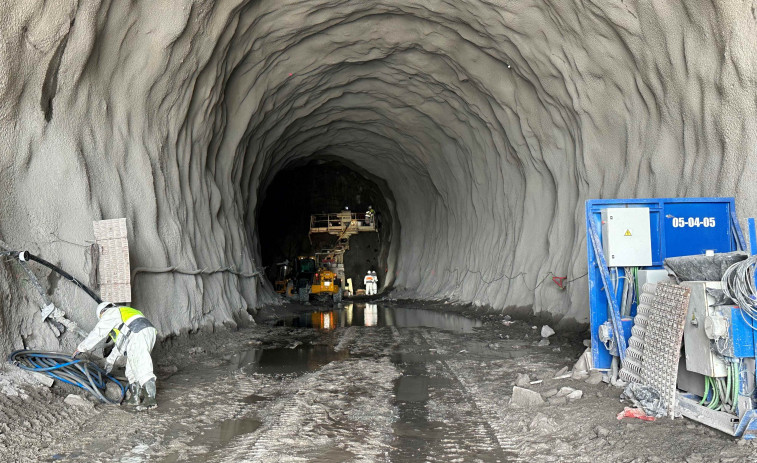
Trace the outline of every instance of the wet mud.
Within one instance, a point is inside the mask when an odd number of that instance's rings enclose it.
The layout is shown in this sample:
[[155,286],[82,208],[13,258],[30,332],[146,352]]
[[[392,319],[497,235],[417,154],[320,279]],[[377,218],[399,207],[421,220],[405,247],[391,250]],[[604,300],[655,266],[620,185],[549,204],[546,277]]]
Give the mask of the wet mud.
[[[539,326],[483,312],[471,313],[449,305],[381,301],[377,303],[347,303],[340,307],[288,306],[263,313],[257,326],[238,331],[194,336],[156,351],[159,408],[144,414],[102,404],[87,410],[64,407],[56,386],[14,399],[16,417],[6,416],[6,422],[20,425],[24,434],[7,425],[0,435],[6,461],[123,462],[398,462],[625,461],[746,461],[756,452],[752,443],[742,444],[718,432],[683,419],[646,423],[615,419],[624,405],[617,400],[621,391],[608,385],[554,377],[563,367],[570,367],[584,350],[580,335],[558,332],[547,345],[540,345]],[[528,374],[533,383],[526,386],[546,396],[550,390],[568,387],[583,390],[583,397],[575,402],[553,401],[532,409],[517,408],[508,404],[517,374]],[[28,401],[36,419],[24,429],[23,402]],[[23,437],[44,430],[41,440]]]

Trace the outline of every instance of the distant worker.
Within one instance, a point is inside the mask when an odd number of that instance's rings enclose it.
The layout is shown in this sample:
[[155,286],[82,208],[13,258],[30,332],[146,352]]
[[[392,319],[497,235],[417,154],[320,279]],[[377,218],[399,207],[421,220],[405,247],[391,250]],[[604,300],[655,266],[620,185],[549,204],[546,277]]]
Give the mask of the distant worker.
[[373,287],[373,293],[374,295],[378,293],[377,292],[379,281],[376,271],[372,271],[373,277],[373,283],[372,281]]
[[347,227],[351,224],[352,218],[352,214],[349,209],[349,206],[345,206],[343,210],[338,213],[337,216],[339,219],[340,225],[343,227]]
[[374,212],[372,208],[373,207],[369,205],[367,210],[365,214],[365,225],[368,226],[372,225],[373,221],[373,216]]
[[371,271],[369,270],[366,275],[364,279],[364,282],[366,295],[373,295],[373,276]]
[[[84,340],[78,346],[73,356],[91,351],[109,335],[113,339],[115,346],[106,360],[105,372],[110,373],[117,360],[122,356],[126,356],[126,376],[129,382],[129,388],[130,396],[126,403],[135,406],[140,411],[157,407],[156,396],[156,377],[153,372],[153,365],[151,355],[156,339],[156,330],[147,318],[139,311],[131,307],[119,306],[111,302],[103,302],[96,307],[96,315],[99,319],[98,323]],[[143,388],[146,396],[144,402],[140,403],[140,397]]]

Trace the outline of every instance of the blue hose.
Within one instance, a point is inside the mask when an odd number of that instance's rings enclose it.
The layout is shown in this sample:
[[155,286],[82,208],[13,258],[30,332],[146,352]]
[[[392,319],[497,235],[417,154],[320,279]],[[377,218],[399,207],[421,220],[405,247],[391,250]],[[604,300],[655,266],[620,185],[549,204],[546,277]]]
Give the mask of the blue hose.
[[[53,378],[86,390],[103,402],[116,405],[120,404],[126,394],[126,387],[112,375],[108,374],[97,364],[88,360],[76,359],[68,355],[59,353],[27,350],[19,350],[10,354],[9,361],[20,368],[28,371],[46,374]],[[120,393],[117,399],[110,399],[106,394],[107,382],[112,382],[118,386]]]

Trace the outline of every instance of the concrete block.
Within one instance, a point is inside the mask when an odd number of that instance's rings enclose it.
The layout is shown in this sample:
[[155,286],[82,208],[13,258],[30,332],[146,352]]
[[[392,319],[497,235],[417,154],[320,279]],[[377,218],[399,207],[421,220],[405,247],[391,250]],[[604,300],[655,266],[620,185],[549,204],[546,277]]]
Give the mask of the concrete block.
[[566,366],[556,372],[553,376],[555,378],[561,377],[561,376],[565,375],[568,371],[568,367]]
[[64,403],[69,404],[67,405],[85,408],[92,409],[94,408],[94,404],[93,404],[84,398],[78,395],[70,394],[64,399]]
[[513,406],[523,408],[532,408],[540,406],[544,404],[544,400],[539,393],[531,390],[516,386],[514,386],[512,396],[510,400],[510,405]]
[[527,387],[529,385],[531,380],[528,374],[518,374],[515,382],[515,386],[523,387]]
[[41,384],[46,387],[52,387],[54,383],[54,379],[51,377],[47,375],[35,372],[30,372],[30,373],[35,380]]
[[589,373],[588,377],[586,378],[585,382],[595,385],[601,383],[603,378],[603,374],[601,371],[595,370],[591,370]]
[[551,389],[541,394],[543,398],[549,398],[557,395],[558,394],[558,390],[556,389]]
[[589,374],[587,371],[574,370],[571,376],[572,379],[577,380],[583,380],[587,378],[588,378]]

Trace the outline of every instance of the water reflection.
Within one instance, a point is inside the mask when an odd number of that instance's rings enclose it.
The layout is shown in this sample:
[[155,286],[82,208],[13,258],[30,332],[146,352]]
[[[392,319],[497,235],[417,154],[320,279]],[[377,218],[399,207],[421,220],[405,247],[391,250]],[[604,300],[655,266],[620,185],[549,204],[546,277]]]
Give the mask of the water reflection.
[[376,326],[378,323],[378,311],[377,304],[369,304],[371,303],[365,305],[364,312],[364,326]]
[[279,348],[269,349],[255,348],[235,353],[230,359],[230,365],[233,370],[240,370],[245,374],[258,373],[300,373],[308,371],[314,371],[331,362],[349,358],[349,352],[335,352],[331,347],[322,345],[300,345],[295,348]]
[[326,330],[332,330],[338,327],[360,326],[373,327],[380,327],[393,326],[402,328],[417,327],[426,327],[459,332],[470,332],[476,327],[481,326],[481,322],[457,314],[440,312],[422,309],[394,307],[380,307],[376,304],[371,303],[361,304],[347,303],[343,309],[303,313],[289,320],[280,321],[278,325]]

